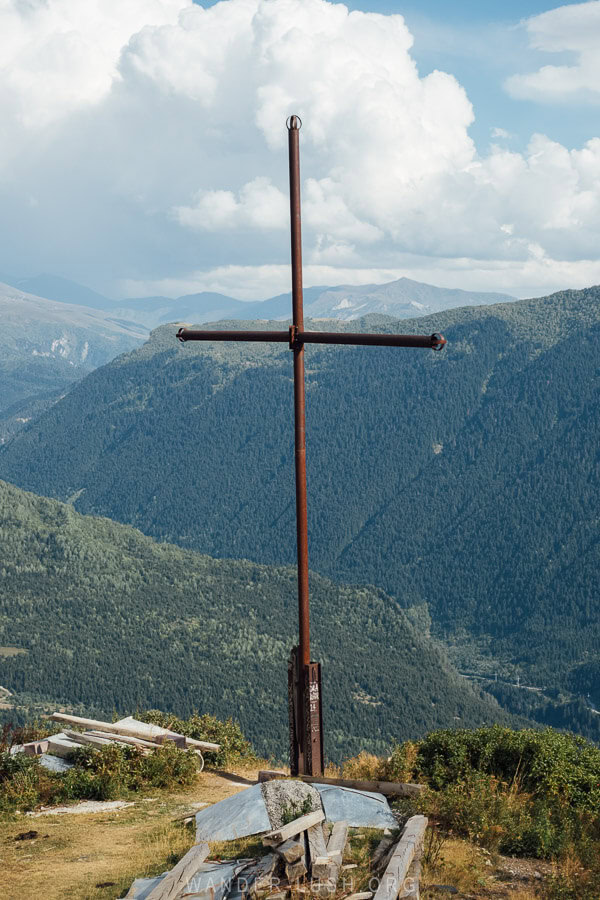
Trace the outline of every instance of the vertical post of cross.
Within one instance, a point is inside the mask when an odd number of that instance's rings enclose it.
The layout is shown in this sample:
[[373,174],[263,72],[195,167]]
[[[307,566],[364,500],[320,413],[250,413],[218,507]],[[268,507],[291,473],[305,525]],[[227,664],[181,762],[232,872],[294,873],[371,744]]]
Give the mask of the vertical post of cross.
[[304,342],[299,337],[304,331],[302,269],[300,176],[299,157],[299,133],[301,122],[298,116],[292,115],[288,121],[292,282],[292,327],[290,331],[290,345],[294,355],[295,468],[299,630],[299,646],[292,651],[289,673],[290,711],[290,762],[292,773],[318,775],[323,773],[323,739],[320,665],[310,661],[310,631],[308,565],[307,488],[306,470]]

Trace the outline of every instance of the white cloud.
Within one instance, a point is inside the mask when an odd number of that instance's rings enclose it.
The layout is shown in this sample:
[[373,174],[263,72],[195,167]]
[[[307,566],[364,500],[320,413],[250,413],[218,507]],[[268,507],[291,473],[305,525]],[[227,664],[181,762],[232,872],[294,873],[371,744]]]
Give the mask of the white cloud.
[[257,177],[242,187],[237,198],[231,191],[217,190],[201,190],[196,194],[193,205],[175,207],[173,211],[175,217],[182,225],[197,229],[210,230],[229,229],[246,226],[259,229],[285,229],[289,219],[289,199],[266,177]]
[[499,139],[506,140],[510,139],[515,136],[505,129],[500,127],[493,127],[491,130],[491,137],[494,139]]
[[585,101],[600,102],[600,0],[560,7],[525,20],[531,46],[537,50],[558,53],[567,51],[576,56],[575,64],[563,65],[545,65],[535,72],[511,76],[506,82],[506,87],[511,95],[518,98],[539,100],[544,102]]
[[[308,265],[304,267],[304,282],[306,287],[314,285],[360,285],[370,283],[385,283],[403,277],[447,287],[479,291],[504,292],[520,298],[539,296],[561,289],[578,289],[600,283],[600,260],[557,261],[544,256],[539,247],[532,247],[529,258],[522,260],[475,259],[470,257],[436,258],[436,268],[432,270],[430,257],[406,254],[401,256],[398,267],[360,268],[343,265]],[[230,265],[191,272],[182,277],[151,280],[128,279],[120,283],[121,295],[127,297],[158,295],[173,297],[204,291],[215,292],[245,300],[264,299],[290,290],[289,265],[262,265],[242,266]]]
[[96,103],[108,94],[114,81],[118,79],[118,63],[122,51],[131,36],[148,24],[160,26],[175,22],[187,0],[44,0],[4,0],[0,9],[0,28],[2,52],[2,99],[25,125],[36,128],[52,123],[78,108]]
[[443,283],[528,294],[533,286],[566,286],[593,274],[600,233],[600,137],[574,150],[536,134],[523,154],[494,146],[481,156],[468,135],[474,112],[464,90],[452,75],[437,71],[421,78],[411,55],[412,38],[401,15],[364,14],[323,0],[229,0],[205,9],[186,0],[6,0],[0,14],[0,58],[10,61],[0,93],[0,113],[7,138],[0,152],[0,189],[4,239],[0,267],[56,271],[70,276],[124,285],[129,293],[180,293],[201,288],[252,298],[289,287],[286,117],[293,112],[302,116],[303,233],[307,283],[377,281],[403,274]]

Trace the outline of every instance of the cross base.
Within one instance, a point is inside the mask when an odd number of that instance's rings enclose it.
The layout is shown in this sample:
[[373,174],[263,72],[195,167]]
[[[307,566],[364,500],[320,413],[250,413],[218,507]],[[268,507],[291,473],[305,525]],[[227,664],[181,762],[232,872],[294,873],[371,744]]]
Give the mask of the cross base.
[[299,647],[294,647],[291,652],[288,667],[288,694],[290,757],[290,767],[291,775],[322,775],[324,771],[322,713],[321,663],[310,662],[301,674]]

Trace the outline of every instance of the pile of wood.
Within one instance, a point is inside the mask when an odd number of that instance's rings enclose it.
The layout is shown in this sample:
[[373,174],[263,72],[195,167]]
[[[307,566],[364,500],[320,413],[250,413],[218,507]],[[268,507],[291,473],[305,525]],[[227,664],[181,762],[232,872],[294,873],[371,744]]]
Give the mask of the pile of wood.
[[[420,863],[427,820],[424,816],[415,816],[408,820],[400,837],[395,841],[389,836],[384,837],[376,848],[370,866],[369,890],[360,893],[344,894],[346,883],[340,884],[340,872],[355,865],[344,866],[344,852],[348,838],[348,823],[338,821],[332,826],[324,823],[324,814],[322,810],[299,817],[290,823],[263,836],[263,845],[273,851],[258,860],[236,860],[234,881],[219,880],[213,877],[214,870],[206,863],[210,846],[204,842],[194,845],[175,867],[148,892],[142,892],[147,900],[174,900],[185,897],[213,900],[248,900],[262,896],[269,900],[287,900],[290,896],[321,897],[343,896],[345,900],[395,900],[399,898],[419,900]],[[126,897],[138,897],[140,888],[136,881]],[[203,871],[212,875],[200,885],[197,878]],[[282,866],[286,877],[281,877]]]
[[[332,827],[324,824],[325,815],[322,810],[309,813],[264,836],[263,845],[274,848],[275,853],[284,861],[287,884],[282,885],[283,897],[288,888],[296,886],[299,881],[307,881],[307,891],[311,896],[320,897],[334,896],[338,890],[338,881],[343,867],[344,853],[348,837],[348,823],[344,821],[335,822]],[[418,883],[420,872],[420,858],[427,820],[424,816],[415,816],[409,820],[399,840],[395,842],[389,837],[384,837],[378,846],[371,863],[371,870],[377,883],[376,900],[395,900],[401,893],[405,881],[410,880],[412,886],[417,885],[416,892],[405,892],[403,896],[418,897]],[[374,892],[351,895],[354,900],[365,900],[372,897]]]
[[46,753],[66,758],[77,748],[85,745],[100,748],[112,743],[120,745],[133,745],[145,754],[155,751],[157,747],[169,742],[182,749],[193,749],[200,758],[201,770],[205,766],[202,751],[217,752],[220,748],[219,744],[196,740],[158,726],[142,722],[130,717],[111,723],[55,712],[48,718],[58,722],[86,729],[84,732],[64,729],[61,734],[52,736],[42,741],[35,741],[22,746],[23,751],[31,756]]
[[326,844],[326,831],[323,826],[325,815],[322,809],[299,817],[281,828],[270,832],[263,837],[263,845],[273,848],[278,856],[283,860],[287,880],[290,885],[308,877],[317,882],[316,892],[319,896],[335,892],[348,832],[347,822],[336,822]]

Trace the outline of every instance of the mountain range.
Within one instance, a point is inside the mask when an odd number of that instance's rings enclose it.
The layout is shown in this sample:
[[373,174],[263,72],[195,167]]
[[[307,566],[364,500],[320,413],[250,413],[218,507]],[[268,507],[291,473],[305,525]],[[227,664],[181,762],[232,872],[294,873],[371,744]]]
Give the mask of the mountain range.
[[[548,720],[550,702],[575,704],[561,722],[595,735],[599,719],[589,706],[600,706],[600,626],[597,585],[600,543],[597,499],[600,476],[597,436],[600,429],[600,288],[591,288],[530,300],[442,312],[433,316],[402,322],[378,316],[332,325],[342,330],[444,332],[449,342],[443,353],[389,348],[310,347],[307,351],[307,407],[310,560],[315,571],[339,581],[378,585],[405,608],[428,605],[435,637],[445,642],[462,671],[501,682],[488,685],[511,708]],[[159,327],[146,344],[92,373],[0,451],[0,476],[22,487],[71,502],[80,512],[106,515],[139,528],[146,534],[219,557],[244,558],[268,565],[294,562],[293,428],[291,418],[291,362],[288,347],[259,344],[177,344],[174,325]],[[540,692],[501,688],[502,680],[536,686]]]
[[[23,279],[13,279],[10,283],[16,288],[54,301],[71,303],[100,310],[114,318],[135,323],[139,326],[149,329],[165,322],[189,320],[198,323],[229,319],[260,319],[283,320],[291,318],[291,293],[285,293],[265,300],[243,301],[216,292],[203,292],[175,297],[157,296],[112,300],[78,283],[53,275],[46,274]],[[396,318],[412,318],[452,308],[510,301],[514,297],[499,293],[474,292],[433,286],[404,278],[392,282],[359,286],[311,287],[304,289],[305,316],[313,318],[330,318],[348,321],[376,313],[390,315]]]

